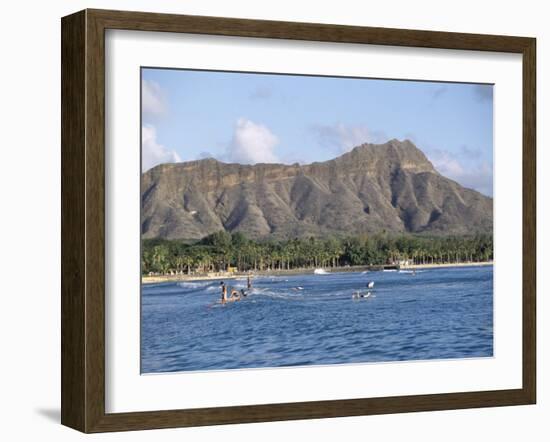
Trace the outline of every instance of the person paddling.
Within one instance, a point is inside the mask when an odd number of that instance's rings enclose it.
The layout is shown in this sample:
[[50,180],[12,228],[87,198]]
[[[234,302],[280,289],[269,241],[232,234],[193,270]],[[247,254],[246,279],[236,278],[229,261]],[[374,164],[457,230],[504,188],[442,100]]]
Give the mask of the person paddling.
[[229,299],[229,300],[233,301],[237,301],[240,300],[240,296],[236,289],[232,289],[231,291],[231,295]]
[[227,299],[227,287],[223,281],[220,282],[221,290],[221,303],[224,304],[226,303]]

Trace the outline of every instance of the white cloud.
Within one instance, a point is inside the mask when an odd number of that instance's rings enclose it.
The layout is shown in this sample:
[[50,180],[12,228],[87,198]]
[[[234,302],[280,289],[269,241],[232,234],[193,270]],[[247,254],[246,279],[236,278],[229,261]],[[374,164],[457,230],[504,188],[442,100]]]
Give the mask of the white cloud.
[[142,79],[142,110],[144,114],[157,115],[163,114],[166,110],[166,101],[162,90],[159,84],[153,81]]
[[319,144],[323,147],[335,150],[338,154],[347,152],[359,145],[366,143],[379,143],[387,141],[388,137],[384,133],[379,131],[373,132],[365,125],[359,125],[351,126],[340,123],[329,125],[315,125],[310,128],[316,137]]
[[464,168],[456,158],[448,152],[439,150],[434,151],[430,152],[429,157],[433,164],[436,169],[443,175],[450,178],[463,175],[464,173]]
[[144,172],[157,165],[163,163],[181,162],[180,156],[173,150],[171,150],[162,145],[157,142],[156,128],[151,125],[144,125],[142,128],[142,171]]
[[465,171],[464,175],[460,178],[464,181],[466,187],[475,189],[481,193],[489,196],[493,196],[493,168],[491,164],[486,162],[484,162],[473,169]]
[[467,149],[461,149],[461,155],[456,155],[449,152],[435,149],[425,152],[434,166],[442,175],[451,179],[459,183],[463,186],[477,191],[486,195],[492,196],[493,192],[493,169],[491,164],[487,162],[478,162],[472,163],[472,158],[465,156],[471,150]]
[[275,154],[274,149],[279,142],[278,138],[265,126],[261,124],[255,123],[245,118],[239,118],[236,123],[232,140],[228,148],[226,157],[228,161],[245,164],[268,163],[275,163],[280,161]]

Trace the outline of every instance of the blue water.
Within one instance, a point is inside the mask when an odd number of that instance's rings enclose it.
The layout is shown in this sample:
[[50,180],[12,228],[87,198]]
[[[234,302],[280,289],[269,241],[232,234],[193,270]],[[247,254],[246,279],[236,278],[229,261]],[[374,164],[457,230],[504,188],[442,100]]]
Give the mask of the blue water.
[[[409,272],[332,273],[327,275],[303,275],[254,278],[252,293],[242,301],[221,305],[219,281],[206,281],[142,285],[141,347],[142,373],[258,367],[272,367],[371,362],[481,357],[493,356],[493,266],[457,268],[421,270],[414,276]],[[376,281],[370,298],[357,300],[352,299],[353,291],[364,288],[369,280]],[[246,280],[226,280],[229,287],[246,288]]]

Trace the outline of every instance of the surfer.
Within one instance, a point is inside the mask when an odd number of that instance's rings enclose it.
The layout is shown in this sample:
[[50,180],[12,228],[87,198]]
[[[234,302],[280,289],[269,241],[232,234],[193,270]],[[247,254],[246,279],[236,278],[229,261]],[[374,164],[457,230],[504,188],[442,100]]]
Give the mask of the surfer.
[[242,297],[246,297],[247,296],[247,292],[243,289],[240,289],[240,292]]
[[247,286],[248,290],[251,290],[252,288],[252,284],[250,274],[248,274],[247,281]]

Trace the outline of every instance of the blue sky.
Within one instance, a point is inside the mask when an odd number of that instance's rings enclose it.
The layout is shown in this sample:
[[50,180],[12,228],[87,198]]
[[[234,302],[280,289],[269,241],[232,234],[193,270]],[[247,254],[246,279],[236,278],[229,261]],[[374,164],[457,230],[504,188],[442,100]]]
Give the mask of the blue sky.
[[411,140],[425,153],[440,173],[487,195],[492,195],[493,163],[493,90],[491,85],[284,75],[194,71],[144,68],[142,74],[142,161],[144,170],[164,162],[188,161],[212,156],[224,162],[256,163],[261,162],[306,163],[331,159],[364,142],[381,143],[394,138]]

